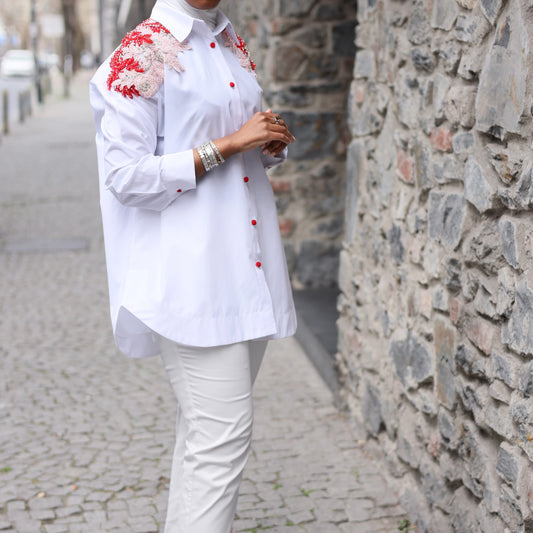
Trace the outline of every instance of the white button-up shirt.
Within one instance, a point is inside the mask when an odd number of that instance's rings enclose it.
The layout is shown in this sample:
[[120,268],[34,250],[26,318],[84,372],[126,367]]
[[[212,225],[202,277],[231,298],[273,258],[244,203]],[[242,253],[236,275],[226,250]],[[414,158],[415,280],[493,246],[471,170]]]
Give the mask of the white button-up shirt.
[[257,149],[234,156],[196,181],[193,148],[211,139],[221,138],[238,130],[261,106],[261,92],[247,55],[226,16],[221,16],[213,32],[205,23],[178,12],[170,0],[157,0],[150,19],[124,40],[120,49],[100,67],[91,82],[91,99],[96,125],[102,213],[113,329],[118,349],[133,358],[158,354],[158,335],[192,346],[210,346],[228,344],[256,338],[278,338],[294,334],[296,319],[273,193],[264,168],[279,163],[285,157],[266,157]]

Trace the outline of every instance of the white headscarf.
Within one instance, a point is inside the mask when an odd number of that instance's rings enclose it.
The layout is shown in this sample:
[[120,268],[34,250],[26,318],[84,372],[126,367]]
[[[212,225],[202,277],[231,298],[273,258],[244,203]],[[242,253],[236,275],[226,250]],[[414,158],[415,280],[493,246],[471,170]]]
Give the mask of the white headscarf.
[[179,10],[188,15],[194,18],[199,19],[205,21],[209,28],[212,30],[216,27],[219,9],[218,7],[211,9],[198,9],[193,7],[185,0],[174,0],[174,4],[178,7]]

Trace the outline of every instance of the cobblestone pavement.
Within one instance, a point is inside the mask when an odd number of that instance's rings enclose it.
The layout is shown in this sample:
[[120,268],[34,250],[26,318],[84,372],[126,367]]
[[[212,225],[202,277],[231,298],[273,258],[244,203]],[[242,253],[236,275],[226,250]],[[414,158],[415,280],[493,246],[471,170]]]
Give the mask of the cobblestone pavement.
[[[129,360],[116,352],[110,332],[102,239],[100,226],[92,123],[86,96],[86,74],[74,86],[72,100],[49,103],[26,124],[15,129],[0,145],[0,428],[0,533],[124,532],[145,533],[160,531],[164,519],[173,436],[174,410],[171,393],[158,358],[140,361]],[[251,531],[326,533],[396,532],[403,511],[362,447],[353,440],[347,423],[334,407],[329,393],[293,338],[271,344],[256,389],[256,426],[253,453],[245,475],[235,528],[236,533]]]

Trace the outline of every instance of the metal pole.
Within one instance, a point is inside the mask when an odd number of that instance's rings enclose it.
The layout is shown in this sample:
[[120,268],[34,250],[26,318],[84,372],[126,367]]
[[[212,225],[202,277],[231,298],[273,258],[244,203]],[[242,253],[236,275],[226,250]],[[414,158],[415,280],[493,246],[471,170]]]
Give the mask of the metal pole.
[[104,57],[104,0],[98,0],[98,5],[99,27],[99,40],[100,48],[98,60],[99,65],[103,61]]
[[31,90],[28,89],[26,92],[26,112],[27,110],[26,116],[31,117],[33,113],[32,104],[32,97]]
[[34,78],[37,95],[37,99],[39,103],[43,103],[43,98],[41,85],[40,74],[40,67],[38,53],[38,35],[39,33],[37,21],[36,0],[30,0],[31,4],[31,19],[30,32],[32,40],[32,45],[35,63],[35,71]]
[[9,100],[8,91],[3,91],[3,97],[2,95],[3,105],[3,131],[4,135],[8,134],[9,132]]
[[24,123],[25,119],[25,97],[23,92],[19,92],[21,93],[18,93],[19,115],[19,121],[20,123]]

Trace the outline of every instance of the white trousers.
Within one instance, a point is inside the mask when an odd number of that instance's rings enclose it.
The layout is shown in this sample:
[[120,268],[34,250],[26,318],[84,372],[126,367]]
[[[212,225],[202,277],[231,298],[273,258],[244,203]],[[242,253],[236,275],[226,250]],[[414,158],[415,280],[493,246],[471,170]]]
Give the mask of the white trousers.
[[267,346],[267,341],[255,340],[224,346],[205,348],[181,345],[161,338],[161,354],[178,405],[176,427],[176,441],[173,459],[165,533],[231,533],[242,474],[248,458],[251,442],[253,417],[252,388]]

